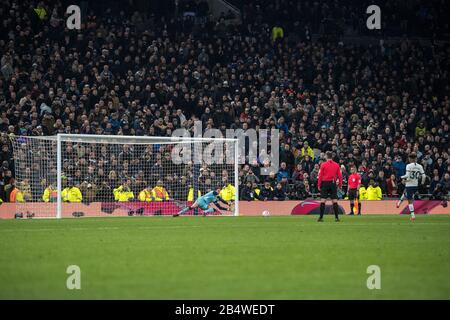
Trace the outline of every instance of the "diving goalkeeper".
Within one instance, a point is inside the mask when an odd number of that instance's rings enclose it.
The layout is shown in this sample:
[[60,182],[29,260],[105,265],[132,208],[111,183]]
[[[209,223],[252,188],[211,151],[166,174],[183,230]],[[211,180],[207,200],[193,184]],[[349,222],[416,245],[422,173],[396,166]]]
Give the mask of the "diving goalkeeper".
[[213,202],[215,206],[221,210],[229,210],[225,207],[223,207],[218,203],[221,202],[230,205],[228,201],[223,200],[219,195],[221,188],[217,187],[215,191],[211,191],[198,198],[192,205],[184,208],[176,214],[173,214],[174,217],[177,217],[191,210],[199,207],[204,211],[204,215],[218,211],[213,207],[211,205]]

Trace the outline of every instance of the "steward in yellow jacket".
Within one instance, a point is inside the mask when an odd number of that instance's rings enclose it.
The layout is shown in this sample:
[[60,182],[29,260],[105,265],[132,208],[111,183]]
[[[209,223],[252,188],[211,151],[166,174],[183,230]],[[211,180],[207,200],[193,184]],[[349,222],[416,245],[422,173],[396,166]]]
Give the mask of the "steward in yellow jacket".
[[312,159],[310,160],[314,160],[314,152],[312,148],[309,145],[307,141],[306,142],[305,140],[304,145],[300,150],[301,154],[302,159],[303,158],[307,155]]
[[379,186],[369,185],[369,187],[367,189],[367,200],[381,200],[382,198],[382,191],[380,187]]
[[34,11],[40,20],[45,20],[47,17],[47,13],[45,8],[40,5],[38,5],[35,9],[34,7]]
[[362,200],[367,200],[367,189],[362,185],[361,185],[358,191],[359,193],[359,198],[360,202]]
[[62,194],[62,201],[65,202],[72,202],[77,203],[82,201],[82,194],[79,188],[75,186],[70,186],[63,189]]
[[313,149],[310,147],[307,141],[305,141],[303,147],[298,149],[294,149],[294,156],[296,159],[296,163],[300,163],[301,160],[307,155],[314,161],[315,158]]
[[10,201],[11,203],[20,202],[25,202],[23,194],[15,185],[10,193]]
[[219,195],[222,199],[226,201],[230,201],[235,200],[235,187],[230,183],[229,183],[224,187],[222,188]]
[[132,199],[134,199],[134,194],[131,190],[128,183],[124,183],[124,184],[114,189],[113,190],[114,199],[119,202],[126,202]]
[[[192,187],[190,187],[188,192],[187,201],[194,201],[194,188]],[[198,190],[197,198],[201,197],[201,192],[202,191]]]
[[51,185],[49,185],[44,191],[42,198],[44,201],[45,202],[56,202],[57,200],[57,190]]
[[32,199],[31,187],[28,181],[28,179],[27,179],[23,181],[22,181],[19,186],[19,190],[22,195],[23,199],[23,202],[29,201],[33,200]]
[[139,194],[139,201],[145,202],[149,202],[153,201],[153,199],[152,190],[150,186],[142,190]]
[[157,185],[153,188],[151,192],[152,192],[153,201],[164,201],[169,200],[169,196],[167,190],[165,189],[161,180],[157,180]]
[[274,42],[279,38],[283,38],[284,36],[284,31],[282,27],[277,25],[272,28],[272,42]]

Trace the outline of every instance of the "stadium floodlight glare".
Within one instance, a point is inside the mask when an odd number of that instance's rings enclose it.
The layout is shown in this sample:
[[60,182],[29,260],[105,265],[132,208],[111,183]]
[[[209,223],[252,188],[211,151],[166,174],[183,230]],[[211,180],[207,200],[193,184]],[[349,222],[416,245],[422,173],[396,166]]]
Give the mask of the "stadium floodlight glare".
[[[11,137],[14,152],[15,172],[15,186],[23,197],[19,197],[16,206],[16,212],[37,218],[54,218],[85,216],[100,216],[171,215],[176,213],[182,208],[192,203],[200,196],[220,186],[222,190],[221,195],[230,205],[224,210],[218,210],[212,215],[239,215],[238,158],[238,139],[190,137],[123,136],[109,135],[59,134],[55,136],[17,136]],[[197,209],[187,214],[202,214],[203,210]]]

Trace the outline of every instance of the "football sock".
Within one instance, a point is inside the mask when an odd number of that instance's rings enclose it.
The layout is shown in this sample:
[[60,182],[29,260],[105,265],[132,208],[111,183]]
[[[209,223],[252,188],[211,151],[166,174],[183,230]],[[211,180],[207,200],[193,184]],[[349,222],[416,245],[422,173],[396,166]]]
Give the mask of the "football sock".
[[182,209],[179,213],[179,214],[183,214],[187,212],[191,209],[190,207],[186,207]]
[[334,214],[335,214],[336,219],[340,218],[339,217],[339,210],[338,205],[337,203],[333,203]]
[[362,205],[360,201],[358,204],[358,214],[361,214],[361,209]]
[[205,210],[204,211],[205,215],[206,214],[214,212],[216,210],[213,208],[209,208]]
[[409,204],[409,206],[408,204],[409,210],[412,216],[414,216],[414,205],[413,204]]
[[354,214],[354,203],[353,200],[350,204],[350,214]]
[[321,203],[320,206],[320,218],[323,218],[324,213],[325,209],[325,203]]

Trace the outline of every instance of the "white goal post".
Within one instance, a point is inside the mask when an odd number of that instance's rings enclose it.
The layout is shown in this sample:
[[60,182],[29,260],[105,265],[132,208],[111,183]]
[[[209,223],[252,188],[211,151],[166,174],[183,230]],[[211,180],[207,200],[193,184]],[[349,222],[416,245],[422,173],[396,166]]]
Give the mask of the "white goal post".
[[[16,202],[16,213],[24,217],[49,218],[92,216],[138,216],[171,215],[192,204],[200,196],[220,188],[220,198],[226,201],[211,205],[215,210],[211,215],[239,215],[238,139],[217,138],[133,136],[59,134],[55,136],[16,136],[11,138],[14,153],[15,183],[19,195]],[[204,210],[199,208],[188,211],[185,215],[202,215]]]

